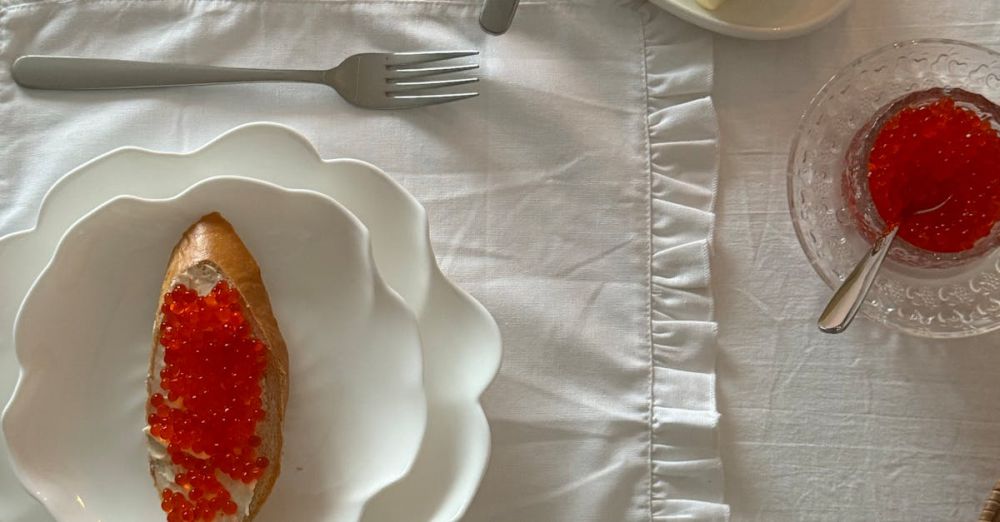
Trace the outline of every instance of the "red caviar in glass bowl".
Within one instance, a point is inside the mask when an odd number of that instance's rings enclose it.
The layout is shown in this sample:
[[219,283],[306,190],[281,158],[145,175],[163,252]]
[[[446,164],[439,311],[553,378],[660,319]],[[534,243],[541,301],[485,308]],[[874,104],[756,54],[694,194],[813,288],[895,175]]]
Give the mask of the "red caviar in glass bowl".
[[984,97],[961,89],[934,88],[909,94],[884,107],[856,135],[847,154],[847,171],[845,177],[845,194],[865,237],[873,239],[890,225],[899,225],[898,245],[889,257],[905,264],[929,268],[954,266],[975,258],[997,245],[996,226],[1000,218],[1000,133],[997,128],[1000,117],[1000,108]]
[[872,201],[886,224],[900,224],[899,238],[917,247],[934,252],[951,253],[972,249],[978,241],[988,236],[1000,217],[1000,136],[987,117],[946,94],[927,103],[902,109],[890,117],[878,131],[868,158],[868,185]]
[[261,384],[267,364],[266,346],[255,337],[245,316],[241,295],[223,280],[203,297],[184,285],[177,285],[164,297],[159,335],[163,348],[164,364],[159,376],[162,392],[150,396],[148,421],[151,435],[165,443],[176,473],[175,481],[180,490],[163,490],[161,506],[166,513],[168,522],[211,521],[221,514],[233,515],[238,509],[221,479],[226,476],[230,481],[252,484],[270,463],[256,453],[262,441],[256,434],[257,424],[266,417],[261,400]]
[[[809,263],[829,288],[836,290],[871,248],[873,240],[895,221],[903,226],[860,311],[872,321],[913,335],[938,338],[968,337],[1000,329],[1000,226],[993,225],[988,179],[981,177],[993,161],[987,154],[992,142],[985,124],[1000,130],[1000,109],[992,101],[1000,101],[1000,84],[996,81],[1000,52],[955,40],[923,39],[892,43],[851,61],[830,78],[810,102],[793,137],[787,167],[787,192],[789,212],[796,236]],[[975,157],[960,152],[961,138],[981,132],[985,153]],[[945,142],[924,148],[918,126],[940,129]],[[974,181],[950,166],[966,160],[980,168]],[[938,174],[913,182],[912,166]],[[986,189],[953,190],[953,181]],[[919,106],[930,106],[948,97],[955,103],[945,102],[919,112]],[[881,129],[890,129],[876,148]],[[903,148],[912,152],[893,156]],[[886,127],[889,120],[901,115],[893,124]],[[968,212],[970,206],[981,212]],[[817,299],[825,302],[827,293]]]

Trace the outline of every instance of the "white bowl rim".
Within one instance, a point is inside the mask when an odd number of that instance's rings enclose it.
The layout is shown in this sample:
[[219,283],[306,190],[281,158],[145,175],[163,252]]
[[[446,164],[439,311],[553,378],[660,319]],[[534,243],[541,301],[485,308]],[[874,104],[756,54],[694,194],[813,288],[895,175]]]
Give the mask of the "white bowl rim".
[[734,24],[720,19],[711,14],[708,10],[697,11],[691,8],[677,0],[650,0],[656,5],[676,16],[688,22],[723,35],[738,38],[757,40],[775,40],[792,38],[803,35],[816,30],[827,24],[840,15],[852,4],[854,0],[834,0],[827,11],[819,16],[794,23],[771,27]]

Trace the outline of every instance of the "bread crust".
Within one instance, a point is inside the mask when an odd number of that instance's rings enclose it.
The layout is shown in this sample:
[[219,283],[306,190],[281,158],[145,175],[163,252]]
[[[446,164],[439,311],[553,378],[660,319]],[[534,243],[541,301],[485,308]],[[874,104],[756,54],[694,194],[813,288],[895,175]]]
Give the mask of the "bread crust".
[[[153,339],[147,383],[147,397],[152,393],[156,380],[155,363],[162,347],[159,341],[159,330],[162,319],[161,309],[165,295],[170,291],[178,277],[193,267],[209,263],[241,295],[245,318],[253,325],[254,335],[267,346],[267,366],[262,387],[262,401],[267,415],[258,425],[257,433],[261,438],[260,454],[269,459],[270,463],[256,483],[248,514],[240,522],[249,522],[255,517],[270,493],[280,473],[280,459],[282,444],[282,426],[288,395],[288,354],[275,317],[257,263],[230,223],[216,211],[202,217],[187,230],[173,249],[162,285],[153,330]],[[147,416],[151,408],[147,399]]]

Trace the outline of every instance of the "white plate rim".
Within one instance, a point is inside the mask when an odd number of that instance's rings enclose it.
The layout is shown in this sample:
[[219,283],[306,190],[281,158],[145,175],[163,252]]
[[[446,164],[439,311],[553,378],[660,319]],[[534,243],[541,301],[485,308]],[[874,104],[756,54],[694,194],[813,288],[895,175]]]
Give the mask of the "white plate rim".
[[796,37],[817,30],[839,16],[852,4],[853,0],[833,0],[829,9],[820,16],[793,24],[789,24],[770,27],[751,26],[735,24],[720,19],[709,10],[695,6],[690,6],[690,0],[649,0],[654,4],[668,12],[688,22],[717,33],[732,37],[756,40],[776,40]]
[[[74,190],[72,181],[104,162],[125,154],[137,154],[155,157],[180,158],[196,156],[245,134],[264,133],[270,138],[292,139],[309,152],[309,161],[317,161],[331,169],[341,166],[363,169],[383,182],[403,200],[420,228],[422,240],[419,255],[428,260],[428,277],[432,287],[453,292],[460,296],[475,314],[483,332],[482,345],[487,349],[476,354],[488,369],[488,375],[462,405],[475,421],[476,425],[470,428],[481,433],[484,441],[482,454],[475,457],[475,461],[481,463],[474,472],[474,484],[468,484],[459,499],[436,511],[432,521],[458,521],[469,505],[485,474],[490,452],[490,430],[481,402],[482,394],[499,371],[502,353],[499,327],[485,307],[469,294],[445,277],[436,261],[430,241],[429,225],[425,209],[411,194],[390,176],[370,163],[354,159],[336,159],[324,160],[308,138],[286,125],[270,122],[253,122],[240,125],[212,139],[202,146],[188,152],[165,152],[130,146],[117,148],[84,163],[59,179],[44,196],[36,220],[30,228],[0,237],[0,255],[14,241],[16,247],[17,239],[35,234],[43,227],[47,208],[52,205],[52,201],[68,190]],[[277,182],[278,185],[289,188],[287,183]],[[429,404],[429,412],[434,411],[434,405]],[[420,310],[414,310],[420,316]]]

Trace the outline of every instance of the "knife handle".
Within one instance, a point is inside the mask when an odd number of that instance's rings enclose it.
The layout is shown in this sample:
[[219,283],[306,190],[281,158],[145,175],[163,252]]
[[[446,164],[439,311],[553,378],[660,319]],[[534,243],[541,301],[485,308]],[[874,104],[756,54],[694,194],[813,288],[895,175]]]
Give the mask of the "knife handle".
[[500,35],[506,32],[511,25],[519,2],[519,0],[484,0],[483,7],[480,18],[480,26],[487,32],[496,35]]

